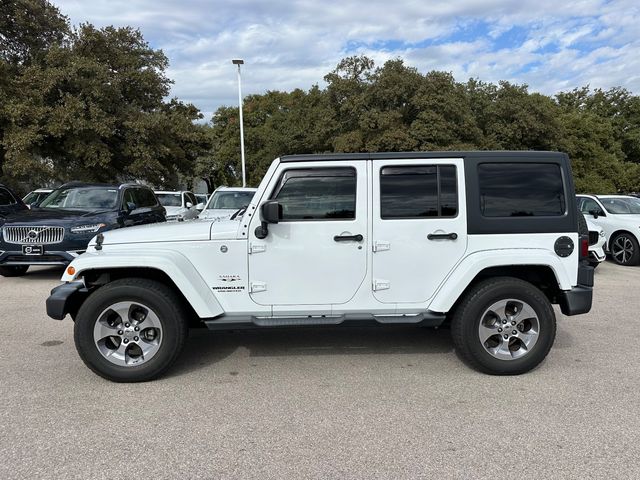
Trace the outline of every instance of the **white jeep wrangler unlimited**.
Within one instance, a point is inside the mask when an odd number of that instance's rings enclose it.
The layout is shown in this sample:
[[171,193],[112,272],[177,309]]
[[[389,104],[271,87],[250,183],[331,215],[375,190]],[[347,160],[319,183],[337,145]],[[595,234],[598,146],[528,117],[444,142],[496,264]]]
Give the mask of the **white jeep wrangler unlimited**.
[[284,156],[273,162],[246,211],[233,220],[162,224],[111,231],[93,239],[86,253],[72,262],[47,301],[47,315],[59,320],[69,314],[75,319],[75,344],[82,359],[95,373],[114,381],[144,381],[159,376],[171,366],[183,347],[190,323],[195,320],[213,329],[338,325],[370,322],[379,325],[416,324],[435,327],[449,321],[455,348],[469,365],[489,374],[519,374],[532,369],[544,359],[554,342],[556,321],[552,303],[558,303],[565,316],[589,312],[592,300],[593,269],[587,265],[588,235],[579,235],[578,216],[569,160],[565,154],[548,152],[428,152]]

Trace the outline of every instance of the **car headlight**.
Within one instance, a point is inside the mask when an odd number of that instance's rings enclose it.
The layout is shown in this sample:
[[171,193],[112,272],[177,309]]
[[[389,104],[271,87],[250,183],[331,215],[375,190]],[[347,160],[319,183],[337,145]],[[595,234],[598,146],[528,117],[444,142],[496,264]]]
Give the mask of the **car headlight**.
[[102,223],[98,223],[100,224],[95,224],[76,226],[71,228],[70,231],[73,233],[96,233],[102,228],[106,226],[106,224]]

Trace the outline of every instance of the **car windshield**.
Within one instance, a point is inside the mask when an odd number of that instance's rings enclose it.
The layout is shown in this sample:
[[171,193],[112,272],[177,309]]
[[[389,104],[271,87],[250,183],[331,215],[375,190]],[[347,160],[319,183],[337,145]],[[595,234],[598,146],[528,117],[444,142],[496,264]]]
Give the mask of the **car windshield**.
[[629,197],[618,197],[614,198],[599,198],[608,213],[615,214],[640,214],[640,199]]
[[162,206],[169,207],[182,207],[181,193],[155,193],[158,199]]
[[114,188],[102,187],[78,187],[74,188],[61,188],[51,193],[39,206],[39,208],[88,210],[89,211],[94,210],[111,209],[116,207],[118,198],[118,190]]
[[36,204],[40,202],[48,196],[51,192],[38,192],[34,191],[25,196],[23,200],[26,204]]
[[207,209],[213,210],[218,209],[232,209],[237,210],[249,204],[254,196],[255,192],[251,191],[221,191],[215,193],[209,203]]

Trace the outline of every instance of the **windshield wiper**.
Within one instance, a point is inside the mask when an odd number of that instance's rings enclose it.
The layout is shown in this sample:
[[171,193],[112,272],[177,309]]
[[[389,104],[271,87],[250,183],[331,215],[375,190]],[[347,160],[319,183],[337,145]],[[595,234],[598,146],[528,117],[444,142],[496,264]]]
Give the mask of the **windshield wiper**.
[[249,205],[245,205],[241,207],[235,212],[234,212],[230,218],[230,220],[234,220],[239,216],[243,214],[247,210],[248,206]]

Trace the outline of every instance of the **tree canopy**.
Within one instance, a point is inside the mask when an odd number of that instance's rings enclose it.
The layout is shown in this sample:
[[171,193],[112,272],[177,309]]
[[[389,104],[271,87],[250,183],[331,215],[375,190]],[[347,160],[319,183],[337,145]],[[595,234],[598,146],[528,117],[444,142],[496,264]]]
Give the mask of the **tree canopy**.
[[73,29],[54,6],[43,0],[2,0],[2,16],[0,20],[0,146],[0,175],[18,180],[41,181],[77,179],[96,181],[111,181],[128,178],[142,179],[158,184],[174,185],[179,175],[193,175],[196,159],[211,148],[210,136],[204,126],[193,123],[202,117],[197,108],[174,99],[166,100],[172,83],[164,73],[169,63],[162,51],[152,49],[139,31],[132,28],[97,28],[87,23]]
[[[245,142],[250,184],[258,183],[272,159],[280,155],[298,153],[345,152],[463,150],[560,150],[571,156],[577,191],[598,193],[640,191],[640,98],[621,88],[605,90],[584,87],[550,96],[528,91],[528,85],[517,85],[504,81],[495,84],[473,79],[460,83],[448,72],[433,71],[422,74],[399,59],[390,60],[379,68],[366,56],[344,58],[334,70],[325,76],[326,87],[313,86],[309,91],[275,92],[248,96],[245,100]],[[199,162],[201,166],[214,165],[228,173],[218,181],[232,182],[240,172],[238,108],[220,107],[212,119],[214,147],[210,154]]]

